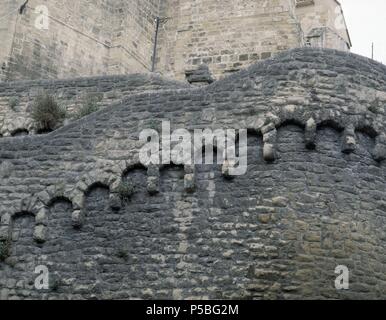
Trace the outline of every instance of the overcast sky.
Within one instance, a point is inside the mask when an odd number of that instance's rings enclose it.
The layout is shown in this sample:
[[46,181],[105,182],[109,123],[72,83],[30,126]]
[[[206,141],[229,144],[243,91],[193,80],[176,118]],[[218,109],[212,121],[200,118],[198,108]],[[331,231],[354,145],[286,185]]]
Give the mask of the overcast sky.
[[371,43],[374,42],[374,59],[382,62],[386,65],[386,20],[385,16],[386,10],[386,0],[338,0],[341,2],[353,45],[352,52],[369,57],[371,57]]

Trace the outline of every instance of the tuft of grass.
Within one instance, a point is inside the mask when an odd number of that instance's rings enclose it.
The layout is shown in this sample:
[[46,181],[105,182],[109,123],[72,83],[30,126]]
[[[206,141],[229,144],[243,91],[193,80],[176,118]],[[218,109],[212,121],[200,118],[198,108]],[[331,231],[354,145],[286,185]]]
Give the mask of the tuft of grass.
[[75,114],[74,118],[77,120],[82,118],[99,110],[98,102],[97,98],[93,97],[88,97],[82,106]]
[[43,93],[38,96],[35,100],[32,107],[32,117],[36,124],[39,131],[49,132],[54,130],[60,126],[63,122],[66,117],[66,109],[58,104],[55,98],[51,95]]
[[2,262],[6,260],[10,255],[11,251],[11,242],[10,240],[6,240],[4,241],[0,241],[0,262]]
[[14,111],[16,111],[16,107],[18,106],[20,102],[18,98],[17,97],[13,97],[9,99],[8,104],[10,109]]
[[119,185],[116,191],[123,202],[124,201],[129,201],[134,192],[134,188],[132,184],[126,181],[122,181]]

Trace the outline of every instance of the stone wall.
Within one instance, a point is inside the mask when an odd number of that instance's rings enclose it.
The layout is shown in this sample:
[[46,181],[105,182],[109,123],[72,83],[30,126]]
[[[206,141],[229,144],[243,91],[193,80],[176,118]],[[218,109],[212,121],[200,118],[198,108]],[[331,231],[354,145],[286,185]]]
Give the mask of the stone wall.
[[[17,14],[17,22],[7,70],[7,80],[23,79],[52,78],[62,78],[77,75],[105,75],[108,63],[108,41],[111,41],[110,35],[113,22],[115,18],[113,9],[104,1],[62,1],[32,0],[28,2],[28,6],[23,15]],[[48,9],[49,30],[40,30],[34,26],[40,14],[35,13],[35,8],[40,5],[45,5]]]
[[160,51],[158,55],[158,69],[167,75],[172,75],[178,79],[184,79],[186,70],[195,69],[201,64],[208,65],[215,76],[219,77],[238,70],[249,65],[257,60],[267,58],[278,52],[303,45],[300,27],[294,13],[295,1],[283,0],[260,1],[230,0],[225,1],[213,0],[198,1],[182,0],[169,0],[163,2],[162,16],[170,19],[163,26],[160,38]]
[[351,42],[346,23],[343,14],[341,6],[339,2],[335,0],[306,0],[302,3],[299,3],[296,9],[296,15],[299,20],[306,40],[310,40],[312,45],[312,40],[317,41],[312,46],[337,49],[344,51],[349,51],[351,47]]
[[152,60],[155,37],[155,19],[159,14],[159,9],[161,0],[121,0],[117,8],[116,12],[119,18],[119,24],[116,28],[113,40],[114,46],[110,52],[111,60],[109,70],[109,74],[124,74],[136,72],[142,72],[151,71],[152,67]]
[[[335,0],[306,1],[307,5],[296,6],[296,0],[202,0],[198,1],[186,0],[101,0],[91,1],[61,0],[30,0],[22,14],[14,10],[24,2],[5,1],[5,5],[0,7],[0,16],[11,14],[0,21],[0,38],[5,47],[0,54],[0,80],[35,79],[52,79],[79,76],[122,74],[152,71],[152,67],[156,28],[155,17],[162,17],[157,41],[156,60],[156,71],[179,80],[185,80],[185,72],[196,68],[202,64],[207,64],[215,77],[220,78],[250,65],[258,60],[268,58],[279,52],[304,45],[304,35],[313,46],[348,50],[351,45],[344,21],[340,23],[341,29],[337,30],[336,24],[337,14],[335,9],[340,7]],[[48,30],[41,30],[34,25],[42,15],[34,10],[41,5],[47,6],[49,25]]]
[[8,65],[9,57],[11,50],[17,16],[16,12],[18,7],[14,0],[3,0],[0,9],[0,37],[1,41],[0,60],[0,81],[6,80],[6,70]]
[[[8,19],[0,23],[7,23],[6,28],[0,28],[0,39],[5,39],[12,42],[12,47],[6,46],[4,52],[4,56],[0,56],[0,62],[7,65],[3,78],[8,80],[48,78],[63,78],[77,76],[83,76],[145,72],[151,69],[155,29],[154,20],[158,12],[159,0],[132,0],[128,1],[118,0],[109,1],[101,0],[96,1],[30,0],[23,14],[15,12]],[[40,14],[35,12],[35,8],[42,5],[48,7],[48,16],[44,16],[49,20],[49,30],[42,30],[35,27],[35,23],[39,20]],[[10,5],[1,8],[0,12],[5,14],[9,12]],[[18,7],[14,2],[11,7]],[[12,57],[9,61],[5,58]]]
[[118,102],[124,97],[139,93],[150,92],[168,88],[178,89],[186,87],[187,85],[163,78],[155,74],[132,74],[127,76],[112,76],[81,78],[77,78],[62,80],[46,80],[14,82],[6,82],[0,83],[0,136],[11,136],[20,132],[31,134],[37,134],[37,128],[31,116],[32,106],[37,96],[43,93],[53,95],[58,103],[68,111],[68,119],[70,122],[73,115],[90,99],[96,102],[100,108],[108,107]]
[[[112,106],[45,136],[4,138],[0,139],[0,235],[2,247],[9,249],[0,265],[0,295],[2,299],[102,298],[185,299],[189,298],[284,299],[316,298],[329,299],[384,298],[386,292],[385,241],[385,177],[386,139],[385,135],[386,69],[383,65],[359,56],[331,50],[296,49],[256,64],[247,69],[202,88],[170,89],[130,96]],[[144,168],[138,161],[138,134],[144,128],[157,128],[161,120],[171,120],[173,128],[248,128],[248,174],[232,179],[225,178],[220,165],[185,167],[175,165]],[[51,278],[50,290],[39,291],[33,287],[36,265],[47,265]],[[350,269],[350,290],[337,291],[334,286],[335,267],[343,264]],[[134,192],[128,202],[121,202],[116,189],[123,179],[133,186]]]

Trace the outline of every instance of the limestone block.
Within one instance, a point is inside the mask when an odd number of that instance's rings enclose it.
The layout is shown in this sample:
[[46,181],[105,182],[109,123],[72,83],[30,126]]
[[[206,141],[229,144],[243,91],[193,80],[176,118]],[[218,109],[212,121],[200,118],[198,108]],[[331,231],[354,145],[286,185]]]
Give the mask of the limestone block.
[[0,225],[3,226],[8,226],[10,225],[12,220],[12,216],[8,213],[6,213],[1,216],[1,221]]
[[44,243],[46,240],[47,227],[43,225],[39,224],[40,225],[36,225],[35,228],[33,236],[34,240],[38,243]]
[[235,167],[236,164],[235,161],[233,161],[225,160],[223,165],[222,168],[222,174],[223,174],[225,178],[229,179],[233,179],[234,177],[235,176],[231,175],[231,169]]
[[147,179],[147,189],[149,193],[149,194],[153,195],[158,193],[159,191],[159,177],[157,176],[149,176]]
[[307,121],[305,131],[305,138],[306,148],[309,149],[315,149],[316,146],[315,141],[316,141],[317,127],[315,120],[312,118],[311,118]]
[[262,134],[264,135],[269,132],[275,129],[275,124],[272,122],[262,128],[261,131]]
[[74,210],[72,214],[72,224],[74,228],[81,228],[83,224],[84,218],[84,214],[82,210]]
[[276,158],[276,153],[275,146],[272,144],[265,143],[263,149],[263,156],[265,161],[269,162],[273,162]]
[[150,165],[148,168],[147,172],[148,176],[147,181],[147,190],[149,194],[153,195],[159,192],[159,180],[160,174],[159,167],[155,165]]
[[356,148],[356,137],[354,128],[350,127],[351,128],[346,128],[343,134],[342,151],[343,153],[347,153],[348,154],[354,152]]
[[186,191],[191,193],[194,192],[195,188],[195,175],[193,174],[185,174],[184,181],[184,187]]
[[45,207],[41,209],[40,209],[35,218],[35,223],[38,224],[46,226],[47,224],[47,213],[48,209]]

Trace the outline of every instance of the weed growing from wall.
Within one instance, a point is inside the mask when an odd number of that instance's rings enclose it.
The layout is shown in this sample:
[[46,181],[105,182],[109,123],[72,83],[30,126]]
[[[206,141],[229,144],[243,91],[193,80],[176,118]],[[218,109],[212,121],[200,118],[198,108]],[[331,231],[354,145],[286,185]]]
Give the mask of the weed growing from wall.
[[52,131],[58,128],[63,122],[66,116],[66,109],[58,104],[55,98],[51,95],[43,93],[39,95],[35,100],[32,107],[32,117],[36,124],[38,131],[47,132]]

